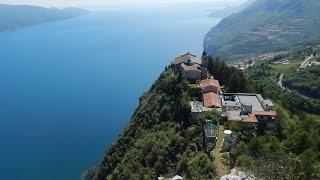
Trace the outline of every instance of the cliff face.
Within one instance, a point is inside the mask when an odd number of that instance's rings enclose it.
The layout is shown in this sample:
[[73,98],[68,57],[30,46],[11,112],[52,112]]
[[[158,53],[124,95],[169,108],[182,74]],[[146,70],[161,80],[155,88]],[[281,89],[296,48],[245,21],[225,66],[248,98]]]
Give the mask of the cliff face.
[[[199,115],[197,125],[188,124],[188,117],[190,113],[189,101],[201,95],[201,91],[181,78],[173,74],[172,70],[166,70],[152,86],[150,90],[141,97],[139,106],[134,113],[128,125],[113,144],[107,149],[104,159],[96,169],[87,172],[84,179],[157,179],[157,177],[171,177],[178,175],[188,179],[213,179],[217,177],[214,160],[204,150],[204,135],[202,122],[206,119],[219,119],[220,115],[213,111]],[[226,83],[226,89],[231,90],[243,87],[244,89],[236,92],[256,92],[257,88],[273,99],[277,104],[277,116],[276,132],[263,134],[253,138],[246,136],[247,127],[231,123],[225,123],[224,127],[236,133],[237,143],[236,148],[225,161],[232,167],[236,167],[252,174],[259,179],[319,179],[320,146],[319,135],[320,125],[318,115],[320,106],[318,101],[308,100],[291,92],[278,88],[274,81],[274,70],[263,63],[255,67],[249,69],[248,78],[240,71],[229,67],[222,61],[214,61],[210,59],[208,63],[208,71],[221,81]],[[243,173],[234,173],[229,176],[239,176],[243,177]],[[315,116],[308,113],[316,113]]]
[[31,26],[47,22],[61,20],[71,18],[78,16],[83,15],[88,13],[88,11],[82,9],[76,8],[67,8],[63,9],[51,8],[46,8],[34,6],[22,5],[10,5],[0,4],[0,32],[2,31],[13,30],[29,26]]
[[161,74],[159,78],[152,86],[150,90],[141,97],[139,106],[134,113],[128,125],[113,144],[107,150],[105,156],[101,164],[93,171],[88,171],[83,179],[156,179],[161,176],[168,177],[172,177],[178,174],[185,177],[200,179],[214,178],[214,167],[211,159],[207,154],[203,152],[203,137],[201,128],[198,126],[189,126],[188,119],[190,113],[189,100],[190,102],[189,91],[190,91],[188,82],[173,74],[172,70],[168,70]]
[[320,15],[320,1],[316,0],[256,0],[254,3],[240,12],[232,15],[224,19],[216,26],[211,29],[206,36],[204,42],[205,49],[212,55],[218,55],[223,57],[232,58],[248,55],[253,53],[286,49],[300,46],[312,43],[320,39],[319,33],[320,21],[319,17]]

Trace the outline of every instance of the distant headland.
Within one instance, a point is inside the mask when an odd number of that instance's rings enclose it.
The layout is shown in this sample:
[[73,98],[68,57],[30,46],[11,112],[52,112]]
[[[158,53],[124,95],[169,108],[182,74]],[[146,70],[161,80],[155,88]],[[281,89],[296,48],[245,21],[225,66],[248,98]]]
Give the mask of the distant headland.
[[0,32],[4,31],[8,31],[15,30],[44,23],[47,22],[62,20],[72,18],[79,16],[84,15],[89,13],[89,11],[83,9],[77,8],[66,8],[62,9],[54,8],[47,8],[35,6],[23,5],[12,5],[0,4]]

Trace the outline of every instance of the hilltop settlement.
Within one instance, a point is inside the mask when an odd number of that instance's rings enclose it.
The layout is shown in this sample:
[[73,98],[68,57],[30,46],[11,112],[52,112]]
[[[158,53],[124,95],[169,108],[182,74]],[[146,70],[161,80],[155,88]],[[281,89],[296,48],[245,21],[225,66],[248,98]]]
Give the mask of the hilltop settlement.
[[[98,166],[88,170],[84,179],[155,179],[164,180],[197,179],[242,179],[320,179],[320,73],[320,52],[319,39],[320,1],[312,0],[253,0],[251,5],[238,13],[225,18],[208,32],[204,41],[204,51],[201,56],[187,53],[174,58],[147,92],[139,98],[139,106],[134,112],[128,124],[115,142],[108,147],[103,160]],[[267,97],[273,100],[264,99]]]
[[[200,96],[193,97],[193,99],[189,103],[191,109],[190,120],[191,123],[199,124],[198,118],[202,113],[214,112],[220,114],[220,119],[205,119],[203,123],[203,129],[205,133],[205,144],[207,153],[211,153],[214,151],[219,151],[219,153],[227,152],[235,148],[235,144],[237,136],[229,127],[240,127],[245,130],[245,135],[249,138],[253,138],[267,132],[275,131],[275,126],[277,119],[277,113],[271,100],[264,99],[260,94],[244,93],[235,92],[233,93],[224,93],[224,87],[207,71],[208,61],[208,56],[206,52],[204,52],[201,57],[188,53],[182,55],[174,59],[171,64],[175,74],[189,81],[192,86],[198,89]],[[221,147],[216,145],[220,137],[224,144]],[[219,136],[219,131],[222,132],[223,136]]]
[[[107,150],[103,160],[99,166],[86,172],[84,179],[158,179],[164,180],[179,179],[294,179],[319,179],[318,169],[320,141],[319,136],[319,124],[317,116],[306,113],[320,112],[320,105],[315,101],[311,101],[283,88],[279,88],[276,82],[278,76],[273,71],[271,67],[276,65],[260,62],[245,72],[226,65],[224,61],[218,58],[214,59],[204,52],[201,57],[188,53],[175,57],[147,92],[139,99],[139,106],[134,112],[128,125],[113,144]],[[298,71],[299,62],[292,61],[291,55],[287,57],[292,67],[292,73],[308,73],[304,71],[317,67],[307,67]],[[311,51],[306,51],[299,59],[307,57]],[[264,98],[264,97],[272,98],[272,101]],[[293,62],[298,66],[292,66]]]

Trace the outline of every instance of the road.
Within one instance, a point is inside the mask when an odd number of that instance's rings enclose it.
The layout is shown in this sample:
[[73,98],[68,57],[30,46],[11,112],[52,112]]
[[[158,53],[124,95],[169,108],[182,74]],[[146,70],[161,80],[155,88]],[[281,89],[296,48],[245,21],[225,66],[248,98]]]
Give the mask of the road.
[[[282,80],[283,82],[283,76],[285,75],[281,74],[279,77],[279,79],[277,83],[277,84],[281,89],[285,89],[291,92],[292,90],[289,89],[284,87],[283,84]],[[298,92],[297,93],[297,94],[306,99],[311,99],[311,98],[302,94]]]
[[310,62],[313,58],[313,54],[311,55],[304,60],[300,65],[299,69],[303,69],[306,68],[307,64],[308,66]]
[[279,80],[278,80],[277,84],[281,89],[285,89],[285,87],[283,85],[283,81],[282,83],[284,74],[282,74],[279,76]]

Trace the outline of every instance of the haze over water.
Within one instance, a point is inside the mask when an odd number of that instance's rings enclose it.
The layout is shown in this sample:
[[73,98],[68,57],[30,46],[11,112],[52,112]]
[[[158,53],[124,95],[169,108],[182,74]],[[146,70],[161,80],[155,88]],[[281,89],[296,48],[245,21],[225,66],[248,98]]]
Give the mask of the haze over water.
[[0,160],[0,179],[44,179],[48,180],[65,179],[79,179],[82,172],[101,161],[107,146],[115,139],[129,119],[132,113],[137,106],[140,95],[148,89],[154,81],[175,56],[190,51],[199,55],[202,51],[202,42],[206,32],[219,20],[207,17],[211,10],[204,6],[172,6],[153,9],[143,8],[94,12],[88,15],[68,20],[44,24],[16,31],[0,33]]

